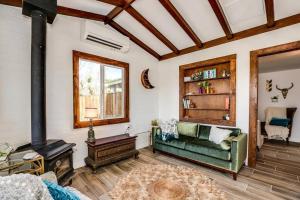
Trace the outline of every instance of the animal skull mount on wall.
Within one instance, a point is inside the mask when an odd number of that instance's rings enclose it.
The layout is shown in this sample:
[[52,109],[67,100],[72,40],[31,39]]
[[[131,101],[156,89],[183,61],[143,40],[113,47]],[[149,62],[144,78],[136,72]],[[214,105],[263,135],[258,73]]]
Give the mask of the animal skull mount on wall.
[[288,92],[292,87],[293,89],[294,84],[292,82],[291,85],[289,88],[282,88],[284,89],[279,88],[276,84],[276,89],[280,90],[282,93],[284,99],[286,99]]

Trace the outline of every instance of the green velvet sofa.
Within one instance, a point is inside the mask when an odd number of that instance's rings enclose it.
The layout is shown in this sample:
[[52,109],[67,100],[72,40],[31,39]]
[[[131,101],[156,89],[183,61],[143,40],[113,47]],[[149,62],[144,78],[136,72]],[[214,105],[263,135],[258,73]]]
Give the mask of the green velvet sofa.
[[225,141],[220,144],[216,144],[208,140],[210,132],[211,126],[203,125],[195,123],[179,122],[177,126],[179,137],[178,139],[172,139],[169,141],[163,141],[161,135],[161,129],[158,127],[152,127],[152,136],[153,154],[156,150],[164,153],[200,164],[215,169],[219,170],[223,172],[230,173],[233,175],[233,179],[236,180],[239,171],[243,165],[245,161],[247,154],[247,135],[241,132],[239,128],[222,128],[231,130],[232,132],[230,135],[230,140]]

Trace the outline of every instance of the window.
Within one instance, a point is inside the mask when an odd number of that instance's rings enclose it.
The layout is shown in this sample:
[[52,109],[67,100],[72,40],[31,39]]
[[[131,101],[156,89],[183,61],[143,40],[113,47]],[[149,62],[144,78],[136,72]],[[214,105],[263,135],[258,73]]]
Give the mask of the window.
[[[74,128],[89,127],[89,119],[93,117],[93,122],[94,126],[129,122],[129,64],[122,62],[113,60],[106,58],[76,51],[73,51],[73,71],[74,121]],[[94,112],[93,116],[91,116],[92,111]]]

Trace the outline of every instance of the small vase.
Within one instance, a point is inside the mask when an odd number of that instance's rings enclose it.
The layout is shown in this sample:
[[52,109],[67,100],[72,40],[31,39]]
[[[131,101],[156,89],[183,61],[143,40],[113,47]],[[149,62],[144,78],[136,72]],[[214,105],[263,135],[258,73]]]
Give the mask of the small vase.
[[202,88],[198,88],[198,93],[201,94],[202,94]]

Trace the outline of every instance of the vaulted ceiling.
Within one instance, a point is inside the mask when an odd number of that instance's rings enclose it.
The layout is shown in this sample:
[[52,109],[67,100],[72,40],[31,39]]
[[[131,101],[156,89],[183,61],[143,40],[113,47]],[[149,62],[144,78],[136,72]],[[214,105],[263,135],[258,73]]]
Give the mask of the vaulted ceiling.
[[[167,59],[192,52],[233,41],[280,28],[295,24],[300,22],[300,0],[58,0],[58,13],[60,14],[89,19],[105,22],[123,34],[127,36],[134,42],[159,60]],[[22,6],[22,0],[0,0],[0,4],[16,6]]]

